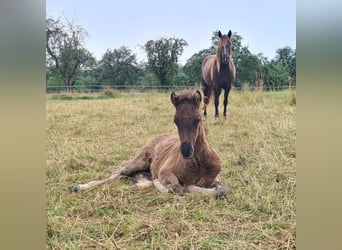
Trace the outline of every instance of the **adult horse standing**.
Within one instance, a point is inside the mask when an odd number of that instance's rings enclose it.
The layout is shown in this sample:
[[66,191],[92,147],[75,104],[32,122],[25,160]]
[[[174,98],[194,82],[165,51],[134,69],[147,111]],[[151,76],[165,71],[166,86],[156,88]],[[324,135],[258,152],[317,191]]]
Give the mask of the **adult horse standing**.
[[205,58],[202,63],[202,77],[201,81],[204,94],[204,119],[207,115],[206,106],[208,105],[212,91],[214,94],[215,114],[215,118],[218,118],[219,114],[218,112],[219,98],[222,88],[224,91],[224,99],[223,103],[224,107],[223,115],[226,117],[227,106],[228,102],[228,97],[231,87],[232,82],[235,78],[236,72],[234,63],[232,57],[232,44],[230,39],[232,34],[230,29],[227,35],[222,35],[221,31],[218,32],[219,41],[216,55],[210,55]]

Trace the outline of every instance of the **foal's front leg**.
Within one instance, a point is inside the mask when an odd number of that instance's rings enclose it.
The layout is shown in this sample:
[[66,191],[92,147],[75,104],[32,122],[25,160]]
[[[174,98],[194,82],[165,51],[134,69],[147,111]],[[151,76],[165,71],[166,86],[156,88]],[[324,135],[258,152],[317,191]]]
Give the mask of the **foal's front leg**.
[[224,185],[221,183],[217,181],[215,181],[212,188],[207,188],[201,187],[194,185],[190,185],[186,187],[186,191],[188,192],[192,192],[203,193],[203,194],[215,196],[217,198],[221,198],[225,196],[228,192],[228,188]]
[[155,179],[154,178],[153,183],[155,187],[159,192],[163,193],[172,192],[170,193],[180,194],[184,193],[185,189],[179,182],[178,178],[172,173],[168,173],[167,175],[163,175],[160,179]]

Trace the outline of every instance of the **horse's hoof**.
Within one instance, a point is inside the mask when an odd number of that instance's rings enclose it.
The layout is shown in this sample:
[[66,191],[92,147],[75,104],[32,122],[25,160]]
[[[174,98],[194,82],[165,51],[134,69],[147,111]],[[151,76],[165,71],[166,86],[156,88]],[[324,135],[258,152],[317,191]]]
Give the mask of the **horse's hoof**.
[[224,198],[227,194],[229,190],[226,186],[221,186],[219,187],[218,187],[215,193],[215,197],[218,199]]
[[71,190],[73,193],[77,193],[79,190],[78,186],[76,185],[74,185]]

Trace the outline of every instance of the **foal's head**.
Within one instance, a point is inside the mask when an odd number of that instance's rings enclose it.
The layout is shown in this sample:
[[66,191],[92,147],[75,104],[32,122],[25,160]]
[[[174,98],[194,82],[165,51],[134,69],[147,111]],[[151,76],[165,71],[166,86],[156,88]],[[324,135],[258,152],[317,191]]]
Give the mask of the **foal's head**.
[[217,51],[217,57],[218,55],[221,59],[221,62],[224,64],[228,64],[232,54],[232,49],[231,38],[230,40],[232,33],[230,29],[227,35],[222,35],[221,31],[218,32],[219,41]]
[[196,141],[199,134],[199,128],[201,121],[200,106],[202,99],[201,93],[198,90],[194,92],[187,90],[177,95],[172,91],[171,97],[171,101],[175,107],[176,111],[174,117],[174,121],[178,129],[179,136],[181,144],[180,150],[182,155],[185,159],[189,159],[193,157],[194,151],[194,145]]

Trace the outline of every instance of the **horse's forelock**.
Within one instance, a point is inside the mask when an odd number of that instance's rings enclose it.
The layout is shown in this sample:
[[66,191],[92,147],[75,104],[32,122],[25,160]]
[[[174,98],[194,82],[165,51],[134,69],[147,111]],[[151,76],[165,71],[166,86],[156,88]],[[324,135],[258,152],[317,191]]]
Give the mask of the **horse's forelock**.
[[187,103],[199,105],[200,104],[202,100],[202,96],[200,92],[198,90],[196,91],[185,90],[178,95],[172,94],[175,97],[173,102],[174,102],[175,105],[183,104]]

